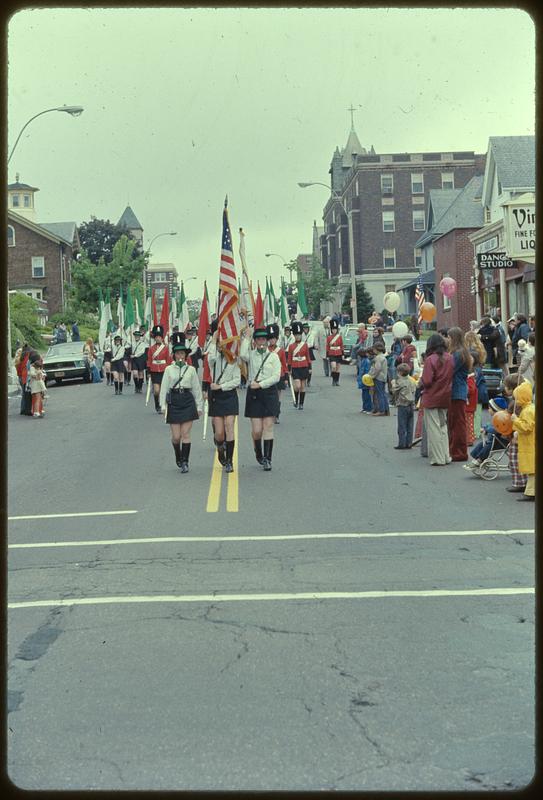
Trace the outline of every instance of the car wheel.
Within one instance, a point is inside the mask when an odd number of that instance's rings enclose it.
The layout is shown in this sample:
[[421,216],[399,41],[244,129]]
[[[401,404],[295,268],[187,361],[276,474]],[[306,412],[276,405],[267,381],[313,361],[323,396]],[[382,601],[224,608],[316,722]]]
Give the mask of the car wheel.
[[58,385],[62,384],[63,379],[61,378],[55,378],[55,383]]

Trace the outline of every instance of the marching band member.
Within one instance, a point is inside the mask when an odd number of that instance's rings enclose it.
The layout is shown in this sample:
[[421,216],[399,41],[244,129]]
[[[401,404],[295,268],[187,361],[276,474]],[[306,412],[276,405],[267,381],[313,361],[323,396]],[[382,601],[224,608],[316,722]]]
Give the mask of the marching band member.
[[132,351],[132,366],[134,374],[134,387],[135,393],[142,393],[142,389],[144,380],[144,372],[146,364],[146,343],[139,330],[134,330],[134,340],[135,342]]
[[310,360],[308,376],[307,381],[307,386],[310,386],[311,382],[312,374],[312,364],[311,362],[315,360],[314,347],[315,347],[314,336],[310,328],[309,322],[305,321],[302,326],[303,330],[302,341],[306,342],[308,346],[310,356]]
[[186,332],[189,338],[187,343],[190,349],[188,356],[189,361],[198,373],[200,362],[203,358],[202,350],[198,343],[197,328],[193,326]]
[[233,472],[233,456],[235,444],[234,435],[234,426],[235,418],[239,413],[239,405],[237,391],[240,381],[240,368],[237,362],[229,363],[222,350],[221,343],[217,344],[219,332],[215,330],[207,349],[207,357],[211,374],[208,396],[209,400],[209,415],[211,416],[218,459],[228,473]]
[[291,369],[291,375],[293,382],[295,398],[294,407],[303,411],[305,396],[305,386],[309,374],[310,360],[310,355],[307,343],[302,341],[303,328],[301,322],[296,320],[292,324],[292,328],[295,341],[288,347],[288,364]]
[[159,398],[161,384],[166,367],[172,363],[172,358],[169,353],[167,345],[163,342],[164,330],[162,325],[155,325],[150,333],[154,337],[155,343],[148,349],[147,366],[153,387],[154,401],[157,413],[161,413]]
[[110,385],[113,381],[111,370],[111,363],[113,344],[113,337],[110,331],[105,337],[103,345],[104,349],[103,362],[104,371],[106,376],[106,385]]
[[122,342],[122,337],[118,334],[114,336],[114,341],[112,350],[111,363],[115,388],[115,395],[121,395],[124,381],[124,360],[125,346]]
[[326,353],[329,360],[333,386],[339,386],[340,366],[343,356],[343,341],[339,331],[339,326],[337,320],[333,319],[330,322],[330,334],[326,340]]
[[279,425],[279,417],[281,406],[281,392],[286,388],[286,382],[289,378],[288,367],[284,350],[276,344],[280,333],[279,327],[276,323],[272,323],[267,326],[268,351],[269,350],[276,353],[279,357],[281,364],[281,374],[280,379],[277,385],[279,405],[279,409],[274,422]]
[[[258,462],[267,471],[272,469],[271,463],[273,446],[273,430],[274,420],[279,411],[278,393],[276,386],[281,374],[281,363],[277,354],[267,349],[267,328],[258,328],[254,330],[253,337],[256,348],[251,350],[249,339],[251,335],[251,329],[247,327],[241,340],[240,357],[248,364],[248,381],[246,394],[245,417],[250,418],[255,455]],[[264,447],[264,453],[262,449],[262,440]]]
[[123,361],[124,369],[125,381],[128,386],[131,380],[132,368],[132,343],[130,339],[127,339],[125,346],[125,349]]
[[284,325],[283,333],[279,340],[279,345],[286,353],[289,347],[294,341],[294,337],[292,334],[291,324]]
[[202,415],[203,401],[202,393],[196,372],[193,366],[186,363],[189,348],[186,343],[184,334],[175,331],[171,336],[172,349],[174,361],[164,368],[160,386],[159,405],[162,410],[167,409],[166,422],[170,424],[172,445],[174,450],[176,463],[182,473],[189,473],[188,465],[191,446],[190,436],[193,421],[198,419]]

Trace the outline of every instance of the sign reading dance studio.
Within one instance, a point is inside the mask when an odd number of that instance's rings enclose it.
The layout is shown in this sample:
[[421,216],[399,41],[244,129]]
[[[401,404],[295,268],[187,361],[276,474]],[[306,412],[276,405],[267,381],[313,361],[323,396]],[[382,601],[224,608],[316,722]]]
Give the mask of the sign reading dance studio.
[[506,247],[509,258],[531,260],[535,257],[535,236],[536,232],[535,217],[535,205],[533,193],[527,193],[504,204],[505,218]]

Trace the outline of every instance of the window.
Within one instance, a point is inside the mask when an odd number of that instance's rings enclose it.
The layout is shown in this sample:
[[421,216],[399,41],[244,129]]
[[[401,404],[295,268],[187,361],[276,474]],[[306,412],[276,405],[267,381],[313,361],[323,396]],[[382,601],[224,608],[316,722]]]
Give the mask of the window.
[[419,194],[424,193],[424,188],[423,173],[411,173],[411,190],[413,194]]
[[396,264],[396,259],[395,248],[384,248],[383,251],[383,265],[385,269],[395,268]]
[[[444,295],[443,296],[443,310],[447,310],[451,308],[451,302],[450,298]],[[448,273],[444,273],[442,277],[450,277]]]
[[19,196],[18,194],[14,194],[13,196],[12,194],[12,206],[15,207],[19,207],[20,203],[19,200]]
[[394,211],[382,211],[382,226],[384,232],[395,232],[395,220]]
[[12,247],[15,246],[15,231],[13,227],[14,226],[8,225],[8,247]]
[[485,206],[484,211],[484,220],[485,224],[487,224],[491,222],[491,213],[489,208]]
[[155,298],[158,299],[162,300],[164,297],[166,289],[164,287],[160,288],[156,288],[155,291]]
[[454,172],[442,172],[441,175],[442,185],[442,189],[454,189]]
[[31,261],[32,263],[32,278],[41,278],[45,277],[45,261],[44,257],[32,257]]
[[167,281],[167,274],[164,272],[153,272],[155,273],[151,273],[151,282],[156,283],[162,283]]
[[381,190],[383,194],[393,194],[393,174],[381,174]]
[[396,285],[394,284],[386,284],[385,283],[384,288],[385,293],[391,292],[395,292],[396,290]]
[[23,204],[25,208],[30,208],[31,204],[30,199],[30,195],[28,194],[24,194],[23,197]]
[[500,196],[502,193],[502,186],[500,181],[498,179],[497,189],[498,187],[498,195]]
[[422,265],[422,249],[420,248],[415,248],[414,251],[414,264],[415,268],[419,269]]
[[424,210],[413,210],[412,212],[413,226],[413,230],[425,230],[425,214]]

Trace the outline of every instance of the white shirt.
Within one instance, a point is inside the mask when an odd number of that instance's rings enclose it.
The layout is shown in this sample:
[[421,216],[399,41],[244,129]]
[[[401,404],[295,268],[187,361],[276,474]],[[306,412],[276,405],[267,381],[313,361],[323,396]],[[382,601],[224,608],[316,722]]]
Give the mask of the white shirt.
[[124,360],[125,356],[125,349],[126,345],[122,343],[121,344],[112,346],[112,361]]
[[[248,365],[248,382],[249,384],[256,379],[262,388],[268,388],[279,382],[281,375],[281,363],[279,357],[276,353],[266,349],[259,353],[256,349],[252,350],[248,338],[243,338],[241,343],[240,356]],[[268,358],[265,357],[269,354]]]
[[208,363],[212,376],[212,383],[217,383],[222,391],[227,391],[239,387],[241,378],[240,368],[237,362],[229,363],[222,353],[218,353],[215,343],[211,341],[208,345],[207,351],[208,359]]
[[132,351],[132,356],[135,357],[141,356],[145,354],[146,344],[141,338],[134,344]]
[[[176,362],[167,366],[163,374],[159,398],[160,407],[164,409],[166,405],[166,395],[169,390],[175,386],[176,389],[187,389],[191,391],[195,399],[197,408],[200,413],[203,409],[203,397],[196,371],[193,367],[181,362]],[[181,374],[183,376],[181,381],[178,383]]]
[[314,336],[313,334],[310,330],[308,334],[302,334],[302,341],[307,343],[309,349],[310,348],[314,348],[315,344],[314,343]]

